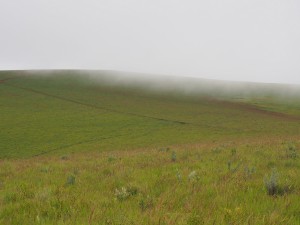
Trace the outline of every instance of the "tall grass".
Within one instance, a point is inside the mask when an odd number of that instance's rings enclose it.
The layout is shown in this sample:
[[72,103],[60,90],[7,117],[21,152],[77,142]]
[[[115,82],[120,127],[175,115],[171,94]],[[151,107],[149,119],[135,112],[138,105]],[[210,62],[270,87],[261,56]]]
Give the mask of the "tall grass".
[[[282,158],[282,152],[275,150],[281,147],[282,140],[275,138],[267,141],[262,138],[244,142],[230,144],[217,154],[210,150],[222,145],[216,142],[196,145],[173,146],[172,151],[176,152],[177,159],[174,163],[170,158],[170,152],[156,149],[142,149],[123,151],[96,152],[69,154],[67,160],[61,160],[59,156],[42,156],[25,160],[2,160],[0,164],[0,179],[3,183],[0,192],[0,224],[138,224],[271,224],[275,224],[279,221],[284,221],[284,224],[298,224],[300,220],[298,215],[300,183],[298,177],[300,170],[299,160],[287,158]],[[268,166],[269,162],[275,164],[280,176]],[[237,147],[239,154],[232,156],[231,151],[232,147]],[[229,171],[226,166],[229,157],[232,161],[232,167]],[[289,167],[285,166],[287,162],[294,162]],[[113,155],[114,161],[106,160]],[[233,171],[239,163],[239,168]],[[185,153],[189,148],[189,154]]]

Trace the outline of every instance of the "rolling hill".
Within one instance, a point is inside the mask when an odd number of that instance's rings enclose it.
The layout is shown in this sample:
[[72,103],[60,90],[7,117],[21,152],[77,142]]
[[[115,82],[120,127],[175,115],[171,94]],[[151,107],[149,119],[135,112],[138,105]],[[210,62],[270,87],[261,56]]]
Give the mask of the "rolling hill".
[[298,86],[289,85],[228,82],[191,78],[157,77],[152,78],[111,71],[4,71],[0,72],[0,222],[4,224],[299,224],[300,168],[298,151],[300,134],[300,100]]

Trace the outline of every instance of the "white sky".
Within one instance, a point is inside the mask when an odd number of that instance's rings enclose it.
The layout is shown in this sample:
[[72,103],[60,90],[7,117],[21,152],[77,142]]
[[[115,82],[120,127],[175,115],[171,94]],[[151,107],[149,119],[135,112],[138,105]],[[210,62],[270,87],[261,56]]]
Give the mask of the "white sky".
[[0,69],[34,69],[53,68],[105,69],[201,77],[228,80],[240,80],[270,82],[300,83],[300,0],[158,0],[0,0]]

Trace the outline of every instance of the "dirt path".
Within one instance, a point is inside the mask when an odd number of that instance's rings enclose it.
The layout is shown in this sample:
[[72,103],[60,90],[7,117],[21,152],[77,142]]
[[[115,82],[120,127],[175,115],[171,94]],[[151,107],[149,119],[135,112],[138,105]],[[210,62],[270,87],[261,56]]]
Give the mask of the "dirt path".
[[16,78],[8,78],[0,80],[0,84],[3,83],[4,83],[8,80],[14,79]]
[[64,101],[81,105],[97,109],[100,109],[106,111],[120,114],[129,115],[133,116],[146,118],[156,120],[165,122],[169,122],[182,125],[189,124],[191,124],[183,121],[181,121],[173,120],[155,117],[145,115],[141,114],[138,114],[130,112],[125,112],[112,109],[110,109],[103,107],[87,103],[82,102],[75,100],[59,96],[54,95],[36,90],[19,86],[5,83],[7,84],[6,85],[20,89],[28,91],[34,93],[42,95],[49,97],[58,99]]
[[282,119],[292,121],[300,121],[300,117],[295,115],[292,115],[284,113],[273,111],[266,110],[262,108],[257,107],[257,106],[245,103],[239,102],[233,102],[222,100],[215,99],[213,98],[209,98],[208,100],[217,104],[224,106],[228,108],[240,110],[257,114],[268,116],[270,116],[274,118]]

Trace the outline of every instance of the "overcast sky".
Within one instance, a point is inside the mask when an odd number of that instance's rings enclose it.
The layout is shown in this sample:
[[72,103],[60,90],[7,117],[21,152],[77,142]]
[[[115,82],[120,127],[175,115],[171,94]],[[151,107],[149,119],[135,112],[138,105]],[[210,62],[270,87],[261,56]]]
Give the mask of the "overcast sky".
[[300,83],[300,0],[158,0],[0,0],[0,69],[30,69],[57,68],[104,69],[200,77],[217,79],[271,82]]

